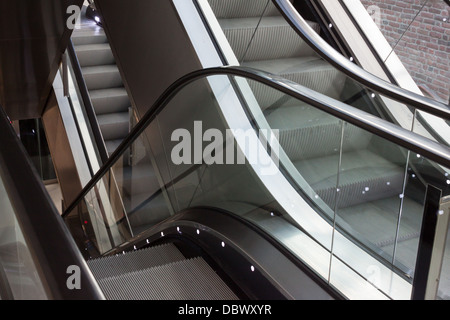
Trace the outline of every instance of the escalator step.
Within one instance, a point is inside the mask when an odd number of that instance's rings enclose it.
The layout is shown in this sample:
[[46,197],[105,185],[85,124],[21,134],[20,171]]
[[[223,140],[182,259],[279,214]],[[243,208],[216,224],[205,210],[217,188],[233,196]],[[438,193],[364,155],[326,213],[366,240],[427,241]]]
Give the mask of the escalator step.
[[143,269],[147,269],[156,266],[158,266],[177,261],[184,260],[185,258],[177,248],[172,243],[159,246],[153,247],[124,254],[115,256],[111,256],[88,261],[88,264],[97,280],[117,276],[124,273],[128,273]]
[[88,90],[92,90],[105,89],[117,87],[123,87],[122,79],[118,67],[114,64],[107,65],[91,66],[82,68],[82,71]]
[[[346,80],[345,75],[323,60],[315,56],[310,56],[306,57],[288,58],[272,60],[251,61],[242,63],[243,66],[265,71],[282,77],[335,99],[339,99],[341,93],[344,87]],[[271,90],[267,90],[266,86],[251,81],[250,85],[254,92],[255,96],[263,109],[271,105],[280,99],[284,94]]]
[[125,88],[121,87],[117,88],[111,88],[96,90],[91,90],[90,95],[94,109],[97,115],[102,114],[118,112],[123,112],[127,111],[131,104],[129,97]]
[[80,45],[75,47],[76,53],[81,67],[114,64],[115,60],[110,46],[108,43],[102,43],[98,44],[94,44]]
[[104,293],[106,298],[110,300],[237,300],[236,295],[226,286],[221,278],[213,271],[206,264],[202,258],[194,258],[194,259],[179,261],[160,266],[128,273],[100,280],[99,284]]
[[72,41],[74,46],[94,44],[104,43],[108,42],[107,37],[103,29],[99,28],[89,28],[83,29],[84,28],[77,30],[76,28],[72,36]]
[[[282,16],[276,16],[272,17],[266,17],[260,21],[256,18],[222,19],[219,22],[238,60],[242,61],[245,55],[245,61],[265,60],[314,55],[314,51],[302,40],[294,30]],[[315,23],[309,23],[318,33],[319,29],[319,25]],[[259,27],[255,34],[255,28]]]
[[97,118],[103,137],[105,141],[112,140],[123,139],[128,135],[129,131],[129,115],[128,111],[126,112],[115,113],[98,115]]
[[210,5],[217,18],[237,18],[254,17],[258,17],[262,15],[263,12],[265,16],[275,16],[281,14],[272,2],[267,0],[244,0],[246,1],[238,0],[208,0]]

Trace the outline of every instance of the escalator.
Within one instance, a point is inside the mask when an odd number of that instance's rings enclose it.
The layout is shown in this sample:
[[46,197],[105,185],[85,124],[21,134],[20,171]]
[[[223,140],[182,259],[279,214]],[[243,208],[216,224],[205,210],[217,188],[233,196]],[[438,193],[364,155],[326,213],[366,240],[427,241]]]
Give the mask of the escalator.
[[[223,124],[217,115],[229,107],[203,97],[205,92],[216,92],[211,81],[204,81],[192,87],[189,97],[174,98],[180,105],[173,110],[185,110],[180,119],[172,119],[168,116],[160,116],[156,122],[147,123],[148,128],[138,127],[145,133],[134,139],[128,138],[117,155],[113,151],[123,140],[124,134],[110,139],[114,147],[108,148],[110,168],[98,175],[95,183],[88,186],[89,192],[94,192],[79,213],[80,219],[72,212],[74,206],[69,207],[66,216],[84,223],[83,233],[90,248],[96,248],[89,257],[93,258],[105,254],[122,242],[127,243],[137,235],[152,229],[155,225],[182,210],[207,206],[226,210],[257,225],[280,241],[289,234],[294,238],[303,233],[310,235],[323,250],[334,252],[334,237],[319,235],[319,241],[298,212],[287,208],[288,203],[297,203],[299,193],[324,221],[316,221],[316,216],[307,222],[309,227],[315,221],[326,229],[334,225],[339,233],[354,241],[356,251],[363,249],[380,269],[389,267],[405,288],[413,280],[427,184],[427,180],[443,173],[440,169],[435,170],[422,155],[390,142],[360,125],[356,125],[308,100],[295,98],[262,82],[232,76],[232,83],[245,111],[241,116],[248,118],[254,129],[278,130],[282,175],[289,183],[288,190],[294,188],[296,196],[283,203],[264,182],[262,187],[254,168],[239,166],[208,166],[203,163],[175,166],[170,162],[168,150],[175,149],[174,141],[163,141],[176,130],[182,128],[195,134],[195,123],[202,122],[204,130],[233,128],[229,119]],[[376,116],[397,123],[373,96],[372,90],[358,83],[321,57],[309,43],[300,39],[297,32],[271,1],[211,1],[209,3],[234,55],[225,57],[248,68],[268,71],[275,79],[286,78],[312,90],[314,94],[345,102]],[[123,120],[119,126],[125,128],[125,110],[130,101],[125,96],[121,81],[99,81],[110,84],[114,89],[101,88],[90,82],[91,70],[111,69],[117,78],[118,73],[104,35],[100,30],[100,44],[86,44],[74,33],[75,48],[87,81],[87,86],[95,108],[119,104]],[[363,278],[370,265],[345,262]],[[112,199],[105,210],[100,198],[103,191]],[[107,136],[108,126],[103,126],[101,110],[97,115],[102,134]],[[322,30],[320,23],[311,21],[307,23],[317,34]],[[388,297],[394,294],[383,283],[380,290]],[[195,114],[189,114],[194,100],[198,106]],[[113,99],[104,92],[120,94]],[[318,272],[324,279],[330,271]],[[105,239],[114,240],[104,247]],[[100,236],[95,228],[103,229]],[[100,219],[97,210],[103,212]],[[161,114],[170,114],[166,109]],[[440,187],[446,187],[439,181]]]
[[[421,155],[410,154],[404,150],[386,145],[382,139],[368,134],[355,126],[343,127],[342,122],[330,115],[305,104],[291,100],[257,83],[249,82],[250,87],[270,128],[280,130],[279,142],[291,163],[293,174],[306,181],[313,190],[312,199],[322,199],[329,209],[328,216],[338,215],[351,231],[364,236],[356,236],[368,240],[387,261],[392,261],[410,278],[414,270],[415,256],[402,254],[401,252],[415,252],[418,244],[425,191],[428,177],[420,176]],[[226,58],[243,66],[265,71],[290,80],[330,97],[347,103],[376,116],[397,124],[403,125],[382,102],[376,100],[372,89],[359,84],[347,76],[349,70],[342,71],[329,62],[333,58],[323,59],[323,53],[298,36],[299,31],[291,26],[295,24],[284,18],[288,16],[288,1],[226,1],[209,0],[209,4],[235,56],[228,53]],[[321,33],[321,26],[318,22],[306,21],[311,30],[300,30],[304,34]],[[433,174],[441,188],[447,189],[443,178],[449,173],[438,170]],[[417,130],[419,119],[415,123],[408,120],[405,128]],[[275,6],[283,3],[284,15]],[[369,221],[378,221],[376,229]],[[444,113],[446,108],[435,103]],[[354,60],[350,59],[347,64],[353,65]],[[410,112],[407,108],[402,118]],[[228,44],[218,43],[223,48]],[[209,10],[203,6],[202,11]]]
[[[111,187],[111,176],[119,176],[127,166],[125,160],[145,136],[153,135],[149,141],[152,155],[156,160],[171,158],[180,141],[168,141],[169,133],[180,127],[180,122],[194,134],[195,128],[189,126],[189,118],[174,119],[170,115],[176,110],[184,110],[188,113],[193,108],[204,108],[203,112],[190,117],[202,121],[204,128],[238,129],[233,121],[239,119],[239,129],[248,128],[256,134],[254,123],[262,123],[246,108],[236,103],[231,110],[228,101],[241,99],[232,88],[239,85],[242,89],[245,84],[265,87],[264,91],[283,96],[318,113],[323,112],[332,120],[342,124],[342,140],[356,128],[369,140],[375,140],[389,150],[404,149],[407,153],[421,154],[429,167],[422,168],[424,175],[435,161],[447,167],[448,149],[443,146],[380,119],[367,119],[367,114],[321,94],[283,79],[274,79],[272,75],[241,68],[215,69],[194,72],[174,83],[138,124],[84,190],[76,202],[69,207],[64,215],[66,219],[72,218],[82,226],[82,251],[87,253],[88,264],[92,266],[98,261],[117,261],[128,256],[138,257],[150,247],[168,243],[174,238],[191,248],[197,248],[202,254],[183,254],[183,261],[203,257],[234,291],[236,297],[261,298],[261,292],[240,272],[261,272],[265,276],[256,283],[266,282],[276,290],[265,298],[289,298],[298,299],[305,294],[305,273],[312,279],[317,295],[323,297],[325,287],[332,291],[325,295],[338,297],[341,289],[345,296],[361,295],[379,299],[384,298],[403,299],[411,293],[411,280],[398,265],[388,264],[383,251],[376,247],[368,232],[364,233],[342,217],[328,212],[329,206],[305,180],[299,180],[280,148],[280,169],[265,175],[258,167],[269,162],[227,165],[219,163],[193,165],[187,162],[181,165],[160,161],[158,167],[167,170],[166,180],[157,194],[165,196],[166,204],[176,210],[169,219],[161,218],[144,230],[128,224],[135,212],[115,209],[116,189]],[[94,272],[106,290],[118,294],[112,298],[127,297],[127,289],[116,283],[140,283],[140,275],[154,273],[163,277],[166,264],[154,266],[143,261],[143,266],[123,266],[126,275],[109,274],[99,275],[110,269],[101,263],[100,271]],[[210,156],[216,158],[221,146],[236,155],[243,151],[246,159],[251,159],[251,155],[238,137],[218,144]],[[229,247],[233,248],[248,267],[238,273],[230,257],[217,251]],[[366,278],[363,274],[371,265],[380,269],[381,284],[365,286]],[[370,233],[374,235],[374,225],[383,230],[392,222],[374,214],[370,217]],[[271,150],[275,150],[275,140],[268,138],[270,144],[258,155],[274,160]],[[248,240],[252,231],[271,245],[264,246]],[[138,207],[149,208],[156,199],[155,194],[150,194]],[[346,279],[351,269],[361,278],[354,283]],[[363,285],[364,291],[357,285],[359,293],[348,291],[347,283]],[[278,258],[275,263],[269,247],[275,248],[285,259]],[[350,270],[342,274],[334,269],[342,263]],[[243,223],[246,231],[236,232],[237,228],[229,225]],[[401,228],[406,231],[409,227],[406,212]],[[394,166],[379,165],[380,175]],[[117,247],[108,241],[120,238],[123,243]],[[288,269],[292,270],[287,278],[277,278]],[[204,240],[198,239],[206,233],[213,239]],[[151,208],[140,212],[152,216]],[[261,145],[261,136],[251,141]],[[165,129],[155,134],[154,126]],[[398,180],[404,180],[407,173],[403,166],[403,176]],[[257,259],[252,250],[258,251],[261,260]],[[177,291],[187,293],[190,289],[186,287]],[[326,166],[338,166],[339,159],[335,163]],[[304,276],[292,276],[297,271]],[[358,201],[348,196],[346,200]],[[391,280],[384,284],[384,277]],[[224,223],[222,214],[228,217]],[[365,213],[366,208],[356,214]],[[368,193],[372,190],[362,189]]]
[[[423,261],[421,240],[424,235],[422,223],[430,202],[442,212],[439,222],[446,224],[448,181],[444,173],[450,173],[450,152],[449,147],[399,126],[378,100],[372,103],[371,89],[357,83],[324,59],[306,41],[299,41],[298,34],[271,1],[200,1],[199,12],[208,4],[222,29],[234,56],[226,55],[230,61],[238,61],[241,67],[219,67],[195,71],[174,82],[135,124],[129,109],[131,105],[105,35],[96,24],[85,24],[92,30],[78,29],[72,37],[77,58],[71,64],[83,75],[84,85],[77,76],[79,90],[85,90],[85,105],[92,104],[96,119],[90,125],[98,128],[108,156],[75,201],[67,206],[63,217],[67,226],[53,225],[70,249],[71,264],[80,265],[87,276],[89,298],[148,300],[323,299],[410,299],[424,270],[415,267]],[[413,96],[404,93],[417,108],[432,109]],[[429,197],[430,185],[442,191],[437,200]],[[319,22],[308,22],[313,30],[320,31]],[[386,90],[384,94],[404,102],[401,97]],[[81,261],[72,240],[76,243],[86,262]],[[449,121],[448,112],[435,112]],[[73,239],[67,239],[69,229]],[[65,254],[56,248],[57,255]]]
[[[202,257],[186,258],[175,245],[169,243],[120,255],[101,258],[87,261],[89,266],[98,282],[107,299],[114,300],[234,300],[238,299],[235,294],[211,268]],[[161,290],[165,287],[169,290]]]

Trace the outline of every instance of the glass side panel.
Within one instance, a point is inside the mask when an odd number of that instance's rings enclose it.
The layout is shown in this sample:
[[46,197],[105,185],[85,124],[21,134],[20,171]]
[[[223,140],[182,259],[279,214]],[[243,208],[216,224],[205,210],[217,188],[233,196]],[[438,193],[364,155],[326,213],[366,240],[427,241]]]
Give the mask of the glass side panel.
[[[0,299],[12,298],[16,300],[44,300],[48,299],[42,282],[38,275],[38,271],[23,234],[8,196],[1,178],[0,179],[0,268],[0,272],[5,277],[0,277],[0,281],[7,280],[0,287]],[[13,297],[7,297],[5,291],[10,291]]]
[[[444,247],[444,252],[443,261],[441,269],[441,273],[438,285],[437,292],[437,300],[450,300],[450,228],[447,228],[447,232],[446,239]],[[447,199],[446,208],[448,215],[450,212],[448,201],[449,199]]]

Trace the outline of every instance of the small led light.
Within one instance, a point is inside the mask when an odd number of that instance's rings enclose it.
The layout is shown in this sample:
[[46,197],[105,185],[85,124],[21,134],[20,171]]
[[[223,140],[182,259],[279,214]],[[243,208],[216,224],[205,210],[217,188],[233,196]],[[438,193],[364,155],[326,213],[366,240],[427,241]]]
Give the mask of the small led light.
[[200,230],[198,228],[196,232],[199,236],[200,233]]
[[161,232],[161,236],[164,237],[164,232]]
[[354,58],[352,57],[350,57],[350,61],[353,62],[354,60]]
[[223,242],[222,241],[221,245],[224,249],[225,246],[225,243]]
[[138,247],[134,246],[134,250],[137,250],[137,248]]
[[439,210],[438,213],[440,216],[444,215],[445,211],[444,213],[444,210]]
[[251,271],[254,272],[255,271],[255,267],[253,266],[251,266]]
[[331,22],[329,25],[329,28],[332,28],[333,26]]
[[95,16],[95,18],[94,18],[96,22],[100,22],[100,18],[101,17]]

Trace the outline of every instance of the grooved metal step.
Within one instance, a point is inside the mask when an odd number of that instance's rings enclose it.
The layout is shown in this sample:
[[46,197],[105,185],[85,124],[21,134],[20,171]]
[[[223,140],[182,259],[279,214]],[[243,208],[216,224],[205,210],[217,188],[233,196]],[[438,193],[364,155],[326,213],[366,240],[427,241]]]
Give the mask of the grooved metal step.
[[112,300],[238,300],[237,296],[211,268],[202,258],[185,259],[178,249],[173,244],[168,244],[125,254],[92,260],[87,262],[107,299]]
[[98,121],[103,137],[105,141],[112,140],[116,140],[124,137],[128,134],[129,130],[130,121],[129,120],[129,112],[121,112],[119,113],[114,113],[98,115],[97,117]]
[[171,243],[158,246],[152,247],[119,255],[106,257],[90,260],[87,263],[95,277],[98,280],[121,275],[122,274],[162,265],[178,261],[185,260],[185,258],[179,250]]
[[105,89],[117,87],[123,87],[123,84],[121,76],[117,66],[115,65],[102,65],[98,66],[91,66],[82,68],[82,73],[83,73],[88,90],[92,90]]
[[95,111],[97,115],[118,112],[123,112],[127,111],[131,104],[127,91],[122,87],[118,88],[110,88],[95,90],[91,90],[90,93],[91,100]]
[[110,47],[109,43],[102,43],[98,44],[93,44],[81,45],[74,47],[81,67],[101,65],[115,64],[115,60]]

